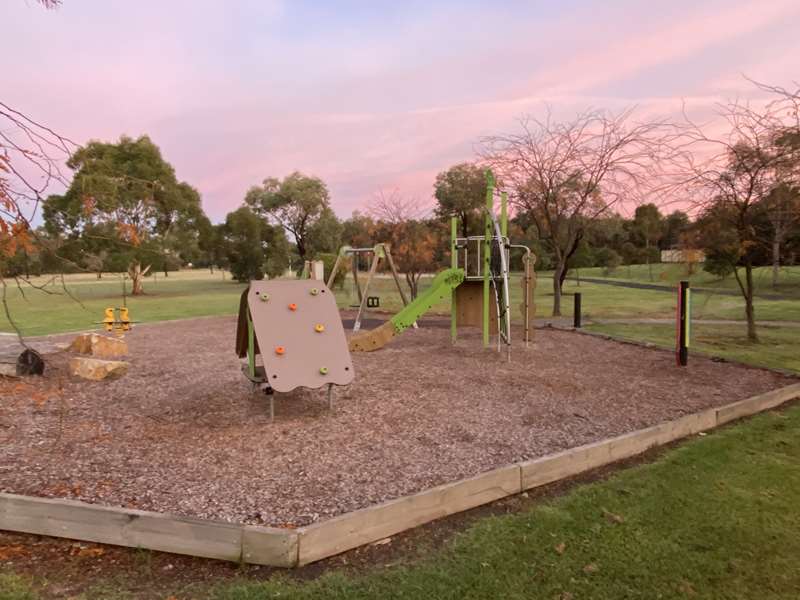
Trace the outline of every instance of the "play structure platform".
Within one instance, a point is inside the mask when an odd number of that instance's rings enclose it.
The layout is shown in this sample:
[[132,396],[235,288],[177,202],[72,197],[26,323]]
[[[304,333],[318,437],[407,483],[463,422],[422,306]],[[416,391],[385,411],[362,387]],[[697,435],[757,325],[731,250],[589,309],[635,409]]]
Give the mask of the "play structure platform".
[[341,319],[334,296],[322,281],[306,279],[302,280],[283,280],[253,281],[241,297],[236,339],[236,353],[241,358],[247,358],[247,364],[242,367],[248,379],[270,396],[271,414],[274,415],[273,392],[289,392],[299,387],[317,389],[327,385],[330,402],[333,385],[349,385],[354,380],[354,371]]

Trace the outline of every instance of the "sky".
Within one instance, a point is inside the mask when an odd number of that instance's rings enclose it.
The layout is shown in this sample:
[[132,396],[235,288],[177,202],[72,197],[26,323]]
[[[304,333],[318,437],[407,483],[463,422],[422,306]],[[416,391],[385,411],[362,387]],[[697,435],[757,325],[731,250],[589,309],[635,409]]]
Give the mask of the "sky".
[[636,104],[638,118],[675,117],[683,104],[694,118],[711,119],[714,102],[759,94],[743,76],[786,87],[800,78],[800,4],[797,0],[548,0],[510,1],[204,0],[64,0],[59,10],[45,11],[33,0],[0,0],[1,100],[80,143],[148,134],[179,175],[200,191],[206,212],[216,222],[240,205],[248,188],[268,177],[282,177],[296,170],[322,178],[329,187],[333,209],[343,218],[366,207],[379,190],[393,190],[431,204],[435,174],[456,163],[473,159],[481,136],[512,132],[523,115],[542,115],[550,107],[555,117],[566,119],[588,108],[618,110]]

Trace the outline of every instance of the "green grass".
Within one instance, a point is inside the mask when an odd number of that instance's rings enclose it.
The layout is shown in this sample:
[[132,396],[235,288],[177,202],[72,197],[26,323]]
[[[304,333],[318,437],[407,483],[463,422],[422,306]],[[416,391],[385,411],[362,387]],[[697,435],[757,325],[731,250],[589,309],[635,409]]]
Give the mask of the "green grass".
[[[106,275],[99,281],[92,275],[70,275],[61,280],[51,281],[49,277],[32,278],[31,282],[38,286],[46,285],[47,293],[22,284],[21,291],[12,282],[7,289],[7,296],[12,318],[24,334],[30,336],[89,329],[102,320],[104,307],[122,305],[122,279],[117,275]],[[146,296],[128,297],[126,301],[135,321],[155,321],[235,313],[238,309],[239,296],[244,286],[231,281],[228,274],[223,281],[220,271],[212,275],[207,271],[182,271],[165,278],[162,274],[147,278],[145,285]],[[13,328],[4,313],[0,310],[0,332],[12,332]]]
[[[72,275],[65,278],[67,294],[61,281],[52,281],[46,287],[50,294],[23,285],[24,296],[13,284],[6,291],[12,318],[26,336],[88,329],[101,320],[104,307],[122,305],[122,284],[118,275],[106,275],[101,281],[90,275]],[[146,280],[144,296],[126,298],[134,320],[147,322],[192,317],[235,314],[243,287],[218,272],[213,275],[206,271],[182,271],[165,278],[161,275]],[[650,318],[672,318],[675,308],[675,295],[660,291],[635,289],[583,282],[579,286],[572,277],[565,284],[562,312],[566,318],[572,315],[572,292],[582,292],[584,316],[588,319]],[[743,319],[743,301],[737,296],[697,293],[693,297],[693,316],[699,319]],[[800,297],[796,300],[781,300],[757,299],[755,309],[758,320],[800,320]],[[380,277],[373,281],[369,294],[381,297],[381,310],[396,312],[402,305],[392,278]],[[539,275],[535,298],[538,317],[549,317],[552,306],[552,279],[546,272]],[[358,303],[352,279],[348,278],[343,289],[336,291],[337,302],[342,309]],[[521,287],[515,282],[511,287],[511,303],[517,306],[522,300]],[[449,314],[449,299],[433,307],[432,314]],[[13,328],[0,310],[0,332],[12,332]],[[430,283],[432,277],[424,277],[421,284],[421,290]],[[34,285],[44,284],[48,278],[33,278]],[[514,319],[519,319],[519,311],[513,310]]]
[[[480,519],[438,550],[423,550],[421,556],[391,567],[373,567],[356,574],[341,568],[308,582],[297,582],[280,575],[265,582],[242,577],[221,583],[175,584],[174,596],[226,600],[338,598],[476,599],[491,598],[547,599],[590,598],[594,600],[698,598],[734,600],[798,598],[800,582],[800,406],[781,413],[769,413],[694,440],[668,452],[653,463],[620,471],[605,481],[579,486],[562,497],[530,503],[518,513]],[[0,578],[0,599],[33,598],[33,590],[42,590],[43,599],[52,581],[23,582],[11,574]],[[112,596],[107,582],[97,579],[81,598],[128,597],[124,581],[115,581],[117,591]]]
[[[763,367],[788,369],[800,372],[800,327],[763,326],[756,329],[761,340],[757,343],[748,342],[744,325],[714,325],[696,324],[692,326],[690,352],[723,357]],[[624,339],[650,342],[666,348],[675,348],[675,326],[666,324],[596,324],[587,326],[588,330],[605,334]]]
[[[579,276],[667,285],[673,285],[682,280],[689,280],[692,286],[699,287],[738,291],[738,285],[733,274],[722,279],[703,270],[701,265],[697,266],[692,274],[688,277],[686,266],[682,264],[659,263],[651,265],[651,269],[646,265],[637,265],[621,266],[608,275],[602,267],[580,269]],[[780,268],[778,287],[772,288],[772,267],[759,267],[754,270],[755,293],[787,295],[800,300],[800,266],[789,266]],[[576,275],[572,271],[570,279]],[[652,280],[649,274],[652,269]]]

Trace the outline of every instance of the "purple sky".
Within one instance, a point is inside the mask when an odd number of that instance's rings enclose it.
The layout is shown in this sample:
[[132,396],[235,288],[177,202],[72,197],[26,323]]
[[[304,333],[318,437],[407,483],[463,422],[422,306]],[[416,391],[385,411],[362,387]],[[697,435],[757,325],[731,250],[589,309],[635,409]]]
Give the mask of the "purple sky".
[[742,75],[781,86],[800,79],[800,3],[796,0],[675,0],[648,3],[632,0],[493,2],[448,1],[428,2],[245,0],[66,0],[58,11],[44,11],[32,0],[3,0],[0,17],[4,24],[0,48],[4,61],[1,99],[81,143],[91,139],[114,140],[121,134],[150,134],[182,178],[198,188],[212,221],[240,205],[247,188],[270,176],[282,177],[295,169],[321,177],[329,185],[335,210],[342,218],[363,207],[377,191],[398,188],[403,194],[429,200],[435,174],[456,162],[472,159],[475,142],[482,135],[512,130],[521,114],[541,114],[547,102],[557,116],[568,117],[588,107],[613,109],[637,103],[640,117],[674,115],[684,99],[692,115],[707,118],[714,101],[754,92]]

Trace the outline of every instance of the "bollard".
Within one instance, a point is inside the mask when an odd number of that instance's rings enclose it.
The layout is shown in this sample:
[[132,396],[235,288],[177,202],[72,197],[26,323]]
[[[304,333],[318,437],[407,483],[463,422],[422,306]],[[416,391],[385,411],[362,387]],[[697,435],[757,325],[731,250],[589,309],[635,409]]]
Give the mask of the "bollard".
[[690,309],[690,290],[688,281],[680,281],[678,288],[678,294],[676,326],[676,352],[677,364],[685,367],[688,363],[688,351],[690,335],[690,322],[691,318]]
[[573,327],[577,329],[577,328],[581,328],[581,293],[575,293],[574,296],[573,322]]

